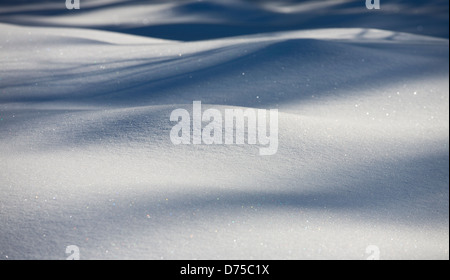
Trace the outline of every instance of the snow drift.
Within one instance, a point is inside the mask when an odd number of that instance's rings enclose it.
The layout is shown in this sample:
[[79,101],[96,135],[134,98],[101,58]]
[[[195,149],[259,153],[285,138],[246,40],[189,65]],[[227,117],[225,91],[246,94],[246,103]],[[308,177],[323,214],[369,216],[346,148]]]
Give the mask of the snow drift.
[[[448,1],[392,1],[379,11],[368,11],[362,1],[260,1],[97,1],[85,1],[78,11],[66,11],[63,0],[32,4],[24,1],[3,1],[0,7],[0,259],[65,259],[67,245],[77,245],[82,259],[363,259],[370,257],[365,248],[375,244],[382,259],[449,259],[449,80]],[[205,108],[259,108],[279,110],[279,147],[276,156],[259,156],[258,147],[247,145],[172,145],[169,133],[174,124],[169,118],[173,109],[182,108],[191,111],[193,101],[201,101]]]

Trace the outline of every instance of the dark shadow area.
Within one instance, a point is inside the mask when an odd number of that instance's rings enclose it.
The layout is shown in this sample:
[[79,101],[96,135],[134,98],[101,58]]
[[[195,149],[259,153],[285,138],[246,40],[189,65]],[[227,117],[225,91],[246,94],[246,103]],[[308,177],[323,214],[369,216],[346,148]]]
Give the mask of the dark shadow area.
[[[225,229],[233,219],[244,228],[252,229],[252,218],[264,217],[266,212],[277,213],[278,209],[286,212],[283,223],[289,223],[297,230],[299,223],[308,218],[308,210],[320,211],[328,218],[327,222],[332,224],[337,223],[334,219],[353,220],[367,224],[395,225],[420,230],[429,227],[448,225],[448,172],[449,164],[448,155],[430,155],[397,161],[386,161],[370,164],[363,173],[358,166],[348,166],[346,170],[324,170],[320,175],[329,178],[357,178],[352,183],[338,179],[335,184],[315,193],[302,191],[303,185],[297,178],[290,178],[292,184],[288,190],[268,191],[240,191],[238,187],[231,190],[206,189],[202,192],[186,186],[186,192],[173,193],[169,187],[166,192],[152,192],[152,186],[148,185],[148,192],[133,192],[133,186],[128,186],[128,190],[115,194],[91,193],[97,197],[92,201],[86,200],[83,205],[91,206],[79,208],[68,203],[63,209],[53,209],[52,220],[47,217],[45,208],[29,213],[31,208],[25,208],[25,219],[28,228],[34,231],[26,237],[35,236],[35,242],[46,248],[49,258],[58,258],[57,252],[61,251],[61,244],[55,244],[52,240],[71,240],[76,244],[97,248],[101,246],[111,247],[110,241],[120,240],[123,247],[122,256],[132,249],[131,245],[136,241],[133,237],[140,236],[144,233],[146,238],[160,238],[156,242],[163,245],[174,240],[162,238],[158,232],[169,232],[181,238],[185,227],[194,226],[199,222],[222,222]],[[37,253],[27,249],[26,239],[16,238],[22,235],[23,231],[16,231],[15,221],[9,221],[9,227],[0,229],[3,237],[3,252],[7,252],[13,258],[38,258]],[[275,222],[267,225],[276,232],[280,230]],[[310,222],[311,227],[323,225],[324,221]],[[318,242],[317,237],[311,235],[311,242]],[[367,170],[372,170],[372,176],[367,176]],[[308,174],[307,177],[314,177],[320,174]],[[295,235],[295,232],[286,232],[287,235]],[[151,212],[151,220],[146,214]],[[88,243],[86,237],[93,240]],[[138,248],[147,249],[138,244]],[[103,253],[98,252],[96,258]],[[435,200],[430,200],[430,194]],[[60,213],[60,218],[54,219]]]
[[[18,89],[38,83],[48,89],[47,93],[33,94],[23,94],[15,97],[4,94],[0,97],[0,102],[5,103],[22,102],[26,103],[55,101],[60,102],[72,102],[80,104],[106,104],[124,107],[129,106],[177,104],[190,104],[194,100],[201,100],[205,103],[214,104],[251,107],[258,106],[265,107],[314,98],[346,95],[358,88],[369,88],[439,75],[448,74],[448,47],[441,43],[422,45],[411,42],[362,43],[303,39],[292,39],[279,42],[244,43],[197,53],[180,57],[169,57],[158,59],[143,59],[134,65],[114,67],[114,63],[119,63],[124,61],[105,63],[106,69],[101,71],[97,70],[82,72],[84,66],[48,73],[35,80],[32,72],[28,75],[21,70],[21,74],[29,77],[27,82],[16,85]],[[95,77],[102,79],[118,71],[123,74],[114,78],[120,80],[121,84],[96,81]],[[209,65],[208,60],[214,61],[217,57],[229,57],[229,53],[234,53],[233,58]],[[233,84],[236,90],[230,91],[223,88],[223,84]],[[197,66],[196,61],[200,59],[206,62],[204,66]],[[14,88],[12,84],[0,86],[4,90]],[[249,96],[260,96],[257,104]],[[241,55],[236,54],[246,49],[253,50]],[[61,85],[68,84],[67,90]],[[80,73],[74,76],[73,71]],[[176,67],[179,71],[171,71]],[[240,75],[245,71],[245,76]]]
[[[439,9],[442,15],[420,13],[436,4],[425,1],[390,1],[389,4],[398,4],[403,6],[405,10],[386,8],[379,11],[370,11],[366,9],[362,1],[351,1],[333,6],[328,10],[316,10],[284,14],[259,9],[247,11],[238,7],[231,9],[200,2],[179,7],[174,11],[181,16],[185,14],[198,14],[200,19],[207,16],[215,15],[219,18],[224,19],[224,23],[190,23],[157,25],[141,27],[105,29],[112,31],[117,31],[136,35],[183,41],[196,41],[273,32],[330,28],[371,28],[448,38],[449,34],[449,27],[448,12],[448,3],[442,2],[433,8]],[[291,2],[308,2],[312,1],[287,1]]]
[[[186,16],[197,18],[196,22],[188,22],[129,26],[125,25],[103,26],[94,25],[93,28],[149,37],[186,41],[194,41],[270,32],[327,28],[373,28],[433,36],[444,38],[449,38],[449,1],[436,0],[432,1],[409,1],[403,0],[383,1],[381,10],[367,10],[363,0],[354,0],[340,3],[323,9],[313,9],[289,13],[284,13],[268,9],[263,4],[271,3],[267,1],[243,1],[226,4],[214,1],[193,2],[189,1],[180,1],[178,6],[171,10],[175,18]],[[2,1],[2,5],[8,7],[34,3],[47,4],[46,8],[36,10],[16,9],[10,12],[0,12],[0,22],[15,23],[37,26],[39,22],[27,22],[25,17],[16,23],[15,16],[39,16],[46,17],[66,15],[77,13],[89,13],[109,8],[121,9],[135,5],[165,3],[161,1],[126,1],[97,5],[93,2],[79,10],[75,12],[66,10],[63,0],[45,2],[21,1],[16,2],[8,1]],[[277,1],[282,6],[309,4],[316,1]],[[209,22],[211,18],[215,18],[218,22]],[[81,27],[89,27],[88,21]]]

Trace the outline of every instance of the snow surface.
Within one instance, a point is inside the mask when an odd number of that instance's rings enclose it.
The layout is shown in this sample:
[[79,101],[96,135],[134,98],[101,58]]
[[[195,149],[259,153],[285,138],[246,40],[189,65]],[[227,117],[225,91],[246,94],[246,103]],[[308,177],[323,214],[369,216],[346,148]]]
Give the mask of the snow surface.
[[[121,0],[81,1],[81,10],[66,11],[64,1],[11,1],[0,2],[0,259],[66,259],[66,246],[78,245],[81,259],[364,259],[371,257],[365,249],[372,244],[380,248],[380,259],[449,259],[449,72],[448,1],[388,1],[379,11],[367,10],[363,1],[192,1],[127,1]],[[259,156],[257,145],[173,145],[169,137],[171,128],[170,113],[177,108],[192,110],[192,101],[202,101],[204,109],[249,108],[279,109],[279,150],[275,156]]]

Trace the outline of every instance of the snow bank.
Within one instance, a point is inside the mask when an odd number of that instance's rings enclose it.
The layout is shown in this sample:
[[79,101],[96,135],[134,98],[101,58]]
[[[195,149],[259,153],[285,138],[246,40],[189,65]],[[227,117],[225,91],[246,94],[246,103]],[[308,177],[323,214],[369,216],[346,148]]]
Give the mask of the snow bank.
[[[13,5],[6,2],[0,6],[0,253],[0,259],[65,259],[68,245],[79,246],[81,259],[365,259],[367,246],[377,245],[382,259],[448,259],[449,255],[449,125],[449,74],[448,16],[448,1],[403,1],[386,5],[380,16],[367,11],[360,1],[264,2],[257,5],[248,1],[187,1],[146,3],[139,1],[105,1],[86,2],[80,11],[67,11],[61,1],[49,1],[44,4]],[[192,101],[201,101],[205,109],[260,108],[279,110],[279,147],[276,156],[259,157],[258,147],[250,145],[173,145],[170,139],[170,113],[177,108],[192,110]]]

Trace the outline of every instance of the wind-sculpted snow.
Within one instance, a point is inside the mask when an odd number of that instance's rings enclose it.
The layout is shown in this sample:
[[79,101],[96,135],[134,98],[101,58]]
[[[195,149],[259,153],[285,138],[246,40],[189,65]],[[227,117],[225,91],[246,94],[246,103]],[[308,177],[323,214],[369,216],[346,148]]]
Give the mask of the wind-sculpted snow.
[[[394,1],[383,3],[380,11],[367,10],[363,1],[86,1],[79,10],[67,11],[63,1],[1,1],[0,15],[0,259],[65,259],[68,245],[78,246],[81,259],[366,259],[368,246],[375,245],[382,259],[449,259],[449,76],[448,1]],[[169,136],[175,123],[169,119],[174,109],[193,110],[193,101],[201,101],[203,109],[279,109],[278,151],[274,156],[260,156],[257,145],[174,145]]]

